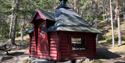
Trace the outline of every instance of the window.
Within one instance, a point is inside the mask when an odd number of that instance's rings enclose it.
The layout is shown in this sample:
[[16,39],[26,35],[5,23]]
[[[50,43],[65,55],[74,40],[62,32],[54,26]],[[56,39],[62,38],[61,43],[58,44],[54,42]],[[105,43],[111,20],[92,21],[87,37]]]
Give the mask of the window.
[[85,47],[83,46],[85,46],[82,38],[81,37],[77,38],[72,37],[71,39],[72,45],[72,50],[85,50]]

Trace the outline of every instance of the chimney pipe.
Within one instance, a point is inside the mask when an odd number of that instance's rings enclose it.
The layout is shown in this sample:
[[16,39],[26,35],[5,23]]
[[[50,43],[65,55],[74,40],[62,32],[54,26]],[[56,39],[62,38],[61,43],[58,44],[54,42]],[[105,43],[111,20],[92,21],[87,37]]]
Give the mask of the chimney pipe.
[[67,8],[67,5],[66,4],[68,0],[59,0],[61,4],[57,7],[57,9],[62,8]]
[[61,4],[66,5],[67,0],[60,0]]
[[61,8],[70,9],[66,4],[66,2],[69,0],[58,0],[60,1],[60,5],[56,8],[55,12],[55,16],[58,17],[61,13],[59,9]]

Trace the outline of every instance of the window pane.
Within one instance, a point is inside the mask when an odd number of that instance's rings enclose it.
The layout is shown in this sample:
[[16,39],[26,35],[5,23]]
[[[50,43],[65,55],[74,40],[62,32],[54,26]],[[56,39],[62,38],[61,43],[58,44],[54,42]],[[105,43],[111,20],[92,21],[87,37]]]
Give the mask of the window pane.
[[81,44],[81,38],[71,38],[72,43],[75,44]]
[[84,44],[82,38],[80,37],[77,38],[71,37],[72,46],[72,50],[85,50]]

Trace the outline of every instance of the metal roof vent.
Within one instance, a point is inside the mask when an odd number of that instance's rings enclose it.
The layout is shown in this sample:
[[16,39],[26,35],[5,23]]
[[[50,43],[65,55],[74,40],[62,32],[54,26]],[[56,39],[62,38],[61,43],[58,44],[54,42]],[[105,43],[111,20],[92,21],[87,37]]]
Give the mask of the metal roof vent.
[[57,9],[62,8],[68,8],[66,4],[67,2],[67,0],[60,0],[60,4],[57,8]]
[[70,9],[66,4],[68,0],[58,0],[60,1],[60,5],[56,8],[55,13],[56,18],[57,17],[61,14],[59,10],[61,8]]

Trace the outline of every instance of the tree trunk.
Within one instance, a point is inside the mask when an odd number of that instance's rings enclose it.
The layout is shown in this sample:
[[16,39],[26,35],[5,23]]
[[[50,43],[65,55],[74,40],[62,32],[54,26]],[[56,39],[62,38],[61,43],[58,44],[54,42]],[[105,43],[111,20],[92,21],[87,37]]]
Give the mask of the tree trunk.
[[23,24],[21,27],[21,32],[20,30],[21,34],[21,41],[23,41]]
[[9,38],[11,38],[12,32],[12,26],[13,22],[12,24],[13,20],[13,15],[11,15],[10,25],[9,32]]
[[92,8],[94,19],[93,21],[94,23],[93,27],[97,28],[98,24],[98,0],[92,0]]
[[112,6],[112,0],[110,0],[110,11],[111,23],[112,35],[112,46],[113,48],[115,44],[114,37],[114,30],[113,23],[113,19]]
[[125,21],[125,1],[123,1],[123,6],[122,4],[123,10],[123,18]]
[[54,0],[53,3],[53,11],[56,7],[56,0]]
[[73,0],[74,8],[74,10],[78,11],[77,10],[77,0]]
[[120,1],[116,0],[116,16],[118,28],[117,30],[118,32],[118,46],[122,45],[121,36],[121,34],[120,31],[121,33],[120,28],[120,24],[119,11],[119,2]]
[[16,45],[15,41],[16,29],[17,20],[17,16],[14,15],[13,20],[14,18],[12,28],[11,38],[11,41],[13,45]]
[[21,35],[21,41],[25,40],[23,39],[24,35],[24,31],[23,33],[25,26],[26,22],[25,24],[26,20],[25,19],[26,17],[24,13],[24,18],[22,19],[24,19],[21,25],[21,31],[20,29]]
[[10,36],[11,40],[11,43],[14,45],[16,45],[15,40],[16,31],[17,19],[18,15],[17,17],[17,13],[19,6],[19,0],[14,0],[12,6],[13,9],[12,14],[13,18],[12,16],[12,25],[11,29],[12,33],[11,31],[11,38]]

